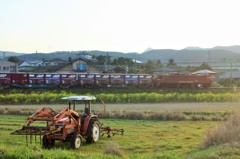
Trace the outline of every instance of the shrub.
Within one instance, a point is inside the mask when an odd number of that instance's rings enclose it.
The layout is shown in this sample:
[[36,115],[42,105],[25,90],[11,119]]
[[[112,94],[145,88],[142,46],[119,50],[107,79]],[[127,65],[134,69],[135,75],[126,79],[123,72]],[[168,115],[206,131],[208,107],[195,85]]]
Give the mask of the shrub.
[[187,120],[187,119],[186,115],[180,112],[152,112],[154,113],[150,113],[148,116],[148,119],[153,120],[172,120],[176,121]]
[[209,120],[203,115],[194,114],[191,116],[191,120],[194,121],[200,121]]
[[0,108],[0,114],[4,114],[5,111],[4,108]]
[[126,113],[126,118],[128,119],[137,120],[146,119],[146,115],[142,112],[130,112]]
[[22,110],[18,109],[8,109],[7,114],[16,115],[21,115],[22,114]]

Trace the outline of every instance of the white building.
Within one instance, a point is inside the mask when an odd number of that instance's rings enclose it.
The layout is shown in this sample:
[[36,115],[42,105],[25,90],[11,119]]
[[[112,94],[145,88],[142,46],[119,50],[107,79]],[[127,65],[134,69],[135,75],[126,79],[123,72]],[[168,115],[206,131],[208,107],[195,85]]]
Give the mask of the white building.
[[3,60],[0,60],[0,71],[1,73],[5,73],[18,72],[18,65],[15,63]]

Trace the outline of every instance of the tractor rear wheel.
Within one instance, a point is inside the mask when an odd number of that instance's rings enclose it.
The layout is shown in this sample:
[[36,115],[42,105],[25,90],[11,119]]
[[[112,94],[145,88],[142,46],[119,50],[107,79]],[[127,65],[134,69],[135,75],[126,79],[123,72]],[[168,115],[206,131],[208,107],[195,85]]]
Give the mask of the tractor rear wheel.
[[51,139],[47,139],[47,137],[45,134],[42,139],[42,144],[44,148],[50,148],[54,146],[55,142],[55,140]]
[[70,144],[73,149],[77,149],[81,147],[80,146],[82,145],[82,138],[80,134],[73,134],[70,140]]
[[94,143],[98,141],[100,137],[100,125],[98,121],[90,120],[87,132],[87,136],[86,141],[88,143]]

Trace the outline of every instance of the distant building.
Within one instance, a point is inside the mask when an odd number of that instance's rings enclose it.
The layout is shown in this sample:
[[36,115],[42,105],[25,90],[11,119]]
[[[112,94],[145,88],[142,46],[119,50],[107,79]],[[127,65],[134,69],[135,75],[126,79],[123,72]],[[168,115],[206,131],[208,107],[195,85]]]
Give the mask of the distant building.
[[23,62],[18,65],[20,66],[18,66],[20,71],[24,71],[22,70],[26,71],[33,70],[36,68],[44,66],[43,65],[43,61],[41,60],[38,60],[34,61],[23,61]]
[[130,60],[133,61],[135,63],[139,64],[143,64],[143,62],[135,59]]
[[240,77],[240,71],[235,71],[231,72],[226,72],[220,75],[219,74],[218,80],[229,79],[238,79],[239,81]]
[[68,63],[67,64],[56,69],[54,72],[61,73],[71,73],[75,72],[84,73],[102,73],[103,71],[103,69],[95,64],[93,60],[85,58],[79,57],[81,58],[79,58]]
[[54,58],[56,59],[48,60],[44,60],[43,62],[43,66],[61,66],[67,64],[68,62],[59,58]]
[[7,73],[18,72],[18,65],[15,63],[3,60],[0,60],[0,72],[3,73]]
[[155,70],[155,73],[158,74],[177,74],[181,72],[177,69],[170,67],[165,67]]

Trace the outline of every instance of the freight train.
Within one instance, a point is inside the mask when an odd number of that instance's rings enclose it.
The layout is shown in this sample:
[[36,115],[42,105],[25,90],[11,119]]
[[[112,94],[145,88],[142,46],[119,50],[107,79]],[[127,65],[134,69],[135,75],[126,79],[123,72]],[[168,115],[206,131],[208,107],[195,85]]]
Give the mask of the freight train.
[[145,74],[92,74],[70,73],[62,73],[58,74],[54,73],[0,73],[0,87],[37,87],[35,88],[43,87],[70,87],[77,86],[86,87],[93,86],[100,87],[109,86],[107,87],[114,86],[139,86],[160,87],[209,87],[213,81],[211,75],[207,75],[175,74],[157,75]]

